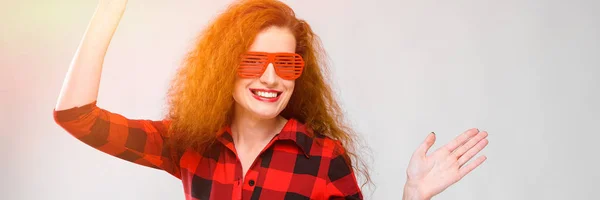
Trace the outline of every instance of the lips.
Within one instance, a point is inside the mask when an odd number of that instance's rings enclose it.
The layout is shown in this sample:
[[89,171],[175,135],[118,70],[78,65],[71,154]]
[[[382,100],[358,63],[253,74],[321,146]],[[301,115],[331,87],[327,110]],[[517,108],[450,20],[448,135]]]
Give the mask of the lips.
[[267,102],[274,102],[278,101],[282,93],[281,91],[264,89],[250,88],[249,90],[254,98],[260,101]]

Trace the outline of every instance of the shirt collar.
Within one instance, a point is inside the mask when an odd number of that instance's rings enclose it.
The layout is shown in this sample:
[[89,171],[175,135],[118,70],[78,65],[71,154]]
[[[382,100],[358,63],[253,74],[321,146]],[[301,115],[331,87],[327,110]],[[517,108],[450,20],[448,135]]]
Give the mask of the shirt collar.
[[[291,117],[286,123],[280,133],[278,133],[275,137],[276,140],[286,140],[293,141],[297,145],[307,158],[309,157],[312,145],[313,145],[313,138],[314,134],[312,130],[311,130],[302,123]],[[230,126],[226,126],[217,133],[217,140],[219,141],[231,150],[235,152]]]

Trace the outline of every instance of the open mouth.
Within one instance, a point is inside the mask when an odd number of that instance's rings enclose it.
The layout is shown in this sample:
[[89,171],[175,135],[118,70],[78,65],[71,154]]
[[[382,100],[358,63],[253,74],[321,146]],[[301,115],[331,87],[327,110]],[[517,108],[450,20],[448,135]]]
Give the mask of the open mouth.
[[261,101],[272,102],[277,101],[282,93],[282,92],[274,90],[256,89],[252,89],[251,87],[250,91],[253,95],[254,98]]

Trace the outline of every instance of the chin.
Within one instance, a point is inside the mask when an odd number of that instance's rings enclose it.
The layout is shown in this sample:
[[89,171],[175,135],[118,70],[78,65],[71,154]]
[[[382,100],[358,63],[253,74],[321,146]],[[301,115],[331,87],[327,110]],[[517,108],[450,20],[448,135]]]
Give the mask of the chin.
[[272,119],[277,117],[280,113],[280,111],[278,111],[267,109],[269,110],[251,110],[252,113],[257,117],[263,119]]

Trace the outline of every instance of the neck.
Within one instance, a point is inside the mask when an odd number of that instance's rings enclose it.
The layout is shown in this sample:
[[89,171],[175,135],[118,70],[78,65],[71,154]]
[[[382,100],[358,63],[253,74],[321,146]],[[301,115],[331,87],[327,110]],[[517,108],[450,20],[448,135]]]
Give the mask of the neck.
[[232,136],[235,146],[244,150],[250,150],[259,148],[261,149],[278,133],[279,133],[287,121],[286,119],[280,116],[269,119],[264,119],[251,114],[246,111],[241,111],[244,109],[236,109],[231,125]]

